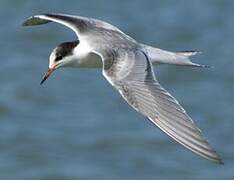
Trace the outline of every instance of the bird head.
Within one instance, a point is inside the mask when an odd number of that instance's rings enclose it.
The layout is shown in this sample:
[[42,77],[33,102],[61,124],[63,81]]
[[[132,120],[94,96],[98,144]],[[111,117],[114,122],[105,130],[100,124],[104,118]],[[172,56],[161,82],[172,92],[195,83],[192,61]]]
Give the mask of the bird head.
[[74,50],[77,46],[79,44],[79,40],[71,42],[65,42],[58,45],[51,53],[49,59],[49,66],[48,70],[45,74],[40,84],[43,84],[53,72],[57,69],[61,67],[65,67],[71,65],[74,61],[75,59]]

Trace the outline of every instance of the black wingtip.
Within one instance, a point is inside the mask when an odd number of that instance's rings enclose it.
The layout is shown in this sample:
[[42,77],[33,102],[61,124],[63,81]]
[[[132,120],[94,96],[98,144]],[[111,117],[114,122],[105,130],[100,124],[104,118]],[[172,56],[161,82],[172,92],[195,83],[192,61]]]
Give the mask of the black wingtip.
[[27,20],[25,21],[21,24],[23,27],[25,26],[28,26]]
[[22,24],[22,26],[30,26],[35,25],[31,22],[33,22],[35,18],[34,16],[31,16],[25,20]]
[[27,19],[20,25],[24,26],[28,26],[28,20],[32,18],[33,17],[31,17]]
[[213,160],[213,162],[214,162],[219,165],[224,165],[224,161],[222,159],[216,152],[216,151],[213,152],[217,155],[216,156]]
[[44,19],[39,16],[46,16],[44,15],[35,15],[33,16],[32,16],[25,20],[22,24],[22,26],[34,26],[48,23],[49,21],[50,23],[50,20]]
[[222,160],[218,163],[221,165],[224,165],[224,162]]
[[224,165],[224,161],[220,158],[218,161],[219,166],[220,165]]

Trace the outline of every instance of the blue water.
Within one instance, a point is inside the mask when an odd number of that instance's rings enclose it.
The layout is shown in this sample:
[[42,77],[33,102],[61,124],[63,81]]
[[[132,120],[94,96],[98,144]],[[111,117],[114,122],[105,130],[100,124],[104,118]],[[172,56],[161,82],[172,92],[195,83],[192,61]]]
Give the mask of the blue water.
[[[234,85],[234,1],[219,0],[175,1],[154,0],[144,1],[139,0],[129,1],[110,1],[106,0],[94,1],[89,0],[83,1],[54,1],[0,0],[0,7],[0,84],[0,179],[25,180],[37,179],[56,180],[69,179],[134,180],[172,179],[181,180],[210,179],[214,180],[227,179],[234,179],[234,124],[233,113],[234,97],[233,93]],[[224,166],[213,164],[191,153],[176,143],[128,106],[120,96],[108,83],[102,76],[100,70],[66,69],[60,69],[41,87],[39,83],[48,66],[48,57],[52,49],[61,42],[73,40],[75,35],[72,31],[60,25],[54,24],[28,28],[20,27],[23,20],[31,15],[45,12],[56,12],[95,17],[112,23],[137,40],[154,46],[173,51],[196,49],[204,53],[193,58],[193,61],[214,66],[212,69],[197,69],[163,65],[155,68],[156,75],[161,84],[178,99],[202,130],[204,135],[219,153],[225,162]]]

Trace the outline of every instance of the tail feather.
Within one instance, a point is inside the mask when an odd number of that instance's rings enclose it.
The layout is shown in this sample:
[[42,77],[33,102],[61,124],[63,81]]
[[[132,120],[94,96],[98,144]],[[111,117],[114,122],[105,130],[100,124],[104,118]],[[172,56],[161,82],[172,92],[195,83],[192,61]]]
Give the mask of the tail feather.
[[189,50],[186,51],[184,51],[176,52],[177,55],[182,56],[186,56],[187,57],[190,64],[188,65],[196,66],[197,67],[208,68],[212,68],[212,66],[199,64],[191,62],[191,59],[190,61],[189,57],[203,53],[201,51]]
[[174,52],[166,51],[158,48],[150,47],[152,46],[143,45],[143,47],[147,53],[147,54],[153,65],[160,64],[170,64],[184,66],[202,67],[209,68],[210,66],[193,63],[190,59],[190,57],[201,53],[200,51],[188,51]]

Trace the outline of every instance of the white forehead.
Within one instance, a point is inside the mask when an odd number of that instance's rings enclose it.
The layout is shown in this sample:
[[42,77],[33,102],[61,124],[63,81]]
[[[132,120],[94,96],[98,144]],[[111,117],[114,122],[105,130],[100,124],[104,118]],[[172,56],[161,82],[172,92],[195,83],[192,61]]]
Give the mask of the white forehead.
[[54,63],[56,56],[56,47],[51,53],[49,59],[49,68],[51,68]]

